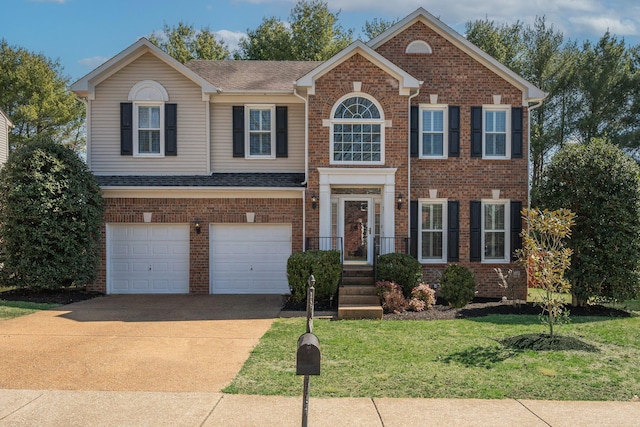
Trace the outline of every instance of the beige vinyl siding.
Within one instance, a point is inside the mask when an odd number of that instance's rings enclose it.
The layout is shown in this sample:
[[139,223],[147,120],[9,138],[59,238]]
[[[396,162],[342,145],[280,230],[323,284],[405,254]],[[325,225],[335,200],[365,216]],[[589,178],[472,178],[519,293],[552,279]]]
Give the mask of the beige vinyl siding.
[[8,134],[9,130],[8,126],[8,122],[4,114],[0,113],[0,166],[7,162],[8,156]]
[[[202,100],[201,88],[196,84],[148,52],[138,58],[96,86],[95,99],[90,101],[91,127],[90,165],[93,172],[99,175],[154,174],[207,174],[207,146],[206,121],[207,103]],[[129,92],[134,85],[142,80],[153,80],[164,86],[169,96],[169,103],[177,103],[177,143],[178,155],[158,158],[144,158],[132,156],[124,156],[120,154],[120,102],[128,102]]]
[[[211,138],[212,142],[211,156],[212,172],[304,172],[304,158],[305,154],[304,141],[305,134],[304,129],[305,124],[304,117],[304,104],[288,104],[288,158],[254,159],[234,158],[232,148],[232,105],[245,105],[241,102],[237,103],[212,103],[210,112],[211,116]],[[269,104],[268,100],[257,99],[253,104]],[[275,103],[279,106],[285,104]]]

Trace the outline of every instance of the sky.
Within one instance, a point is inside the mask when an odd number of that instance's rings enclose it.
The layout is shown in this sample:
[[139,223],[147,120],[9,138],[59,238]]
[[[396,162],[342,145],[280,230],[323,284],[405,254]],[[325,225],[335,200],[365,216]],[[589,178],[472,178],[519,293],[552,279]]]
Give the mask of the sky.
[[[164,24],[175,26],[181,21],[192,25],[197,29],[207,27],[225,41],[230,48],[237,46],[238,41],[248,30],[257,28],[265,17],[275,17],[286,21],[297,0],[19,0],[0,0],[4,16],[0,21],[0,39],[4,39],[12,46],[19,46],[59,61],[63,72],[72,82],[80,78],[139,39],[162,29]],[[339,22],[345,29],[352,28],[356,37],[360,36],[365,22],[375,19],[393,20],[405,17],[421,6],[463,35],[466,22],[487,18],[498,23],[516,23],[533,24],[536,16],[542,16],[567,38],[581,42],[588,40],[595,42],[608,30],[629,45],[640,45],[640,0],[469,0],[325,0],[332,12],[340,11]]]

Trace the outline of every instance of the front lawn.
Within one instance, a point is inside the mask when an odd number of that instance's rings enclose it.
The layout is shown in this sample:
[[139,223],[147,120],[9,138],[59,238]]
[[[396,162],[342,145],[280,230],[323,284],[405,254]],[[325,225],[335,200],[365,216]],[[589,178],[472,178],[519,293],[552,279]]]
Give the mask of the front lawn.
[[[313,331],[319,338],[322,356],[321,376],[311,377],[311,395],[318,397],[407,397],[498,399],[502,398],[568,400],[610,400],[627,401],[640,392],[640,318],[574,317],[571,324],[558,328],[558,334],[576,338],[596,348],[597,352],[577,351],[522,351],[503,347],[498,340],[519,335],[546,332],[535,315],[491,315],[479,318],[427,321],[334,321],[316,318]],[[302,395],[302,377],[295,376],[295,357],[297,337],[305,331],[305,318],[277,319],[257,346],[237,377],[223,392],[231,393],[296,396]]]
[[40,303],[17,301],[8,301],[0,299],[0,320],[5,320],[33,313],[37,311],[50,309],[59,306],[59,304]]

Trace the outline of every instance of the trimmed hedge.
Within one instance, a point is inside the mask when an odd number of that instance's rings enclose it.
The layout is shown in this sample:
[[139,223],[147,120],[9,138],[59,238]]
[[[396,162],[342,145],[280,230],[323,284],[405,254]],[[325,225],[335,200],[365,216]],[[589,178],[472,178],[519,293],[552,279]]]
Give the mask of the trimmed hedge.
[[466,267],[455,264],[450,264],[445,267],[441,280],[441,295],[452,307],[457,308],[463,307],[472,301],[475,295],[475,278],[472,272]]
[[316,281],[315,288],[315,300],[329,299],[336,293],[340,280],[342,269],[341,259],[339,251],[313,250],[291,254],[287,262],[287,273],[292,302],[302,302],[306,301],[308,283],[309,275],[313,274]]
[[407,297],[411,294],[411,290],[422,281],[422,265],[414,258],[408,254],[394,253],[379,255],[376,267],[377,281],[389,281],[397,283],[402,287],[404,296]]

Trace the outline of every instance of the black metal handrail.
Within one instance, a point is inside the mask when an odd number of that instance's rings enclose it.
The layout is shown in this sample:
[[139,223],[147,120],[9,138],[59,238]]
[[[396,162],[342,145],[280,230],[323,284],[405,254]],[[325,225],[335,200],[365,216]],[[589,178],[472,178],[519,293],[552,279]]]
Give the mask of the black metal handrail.
[[310,250],[335,250],[340,252],[341,256],[341,263],[343,260],[343,248],[342,237],[306,237],[305,242],[305,251]]

